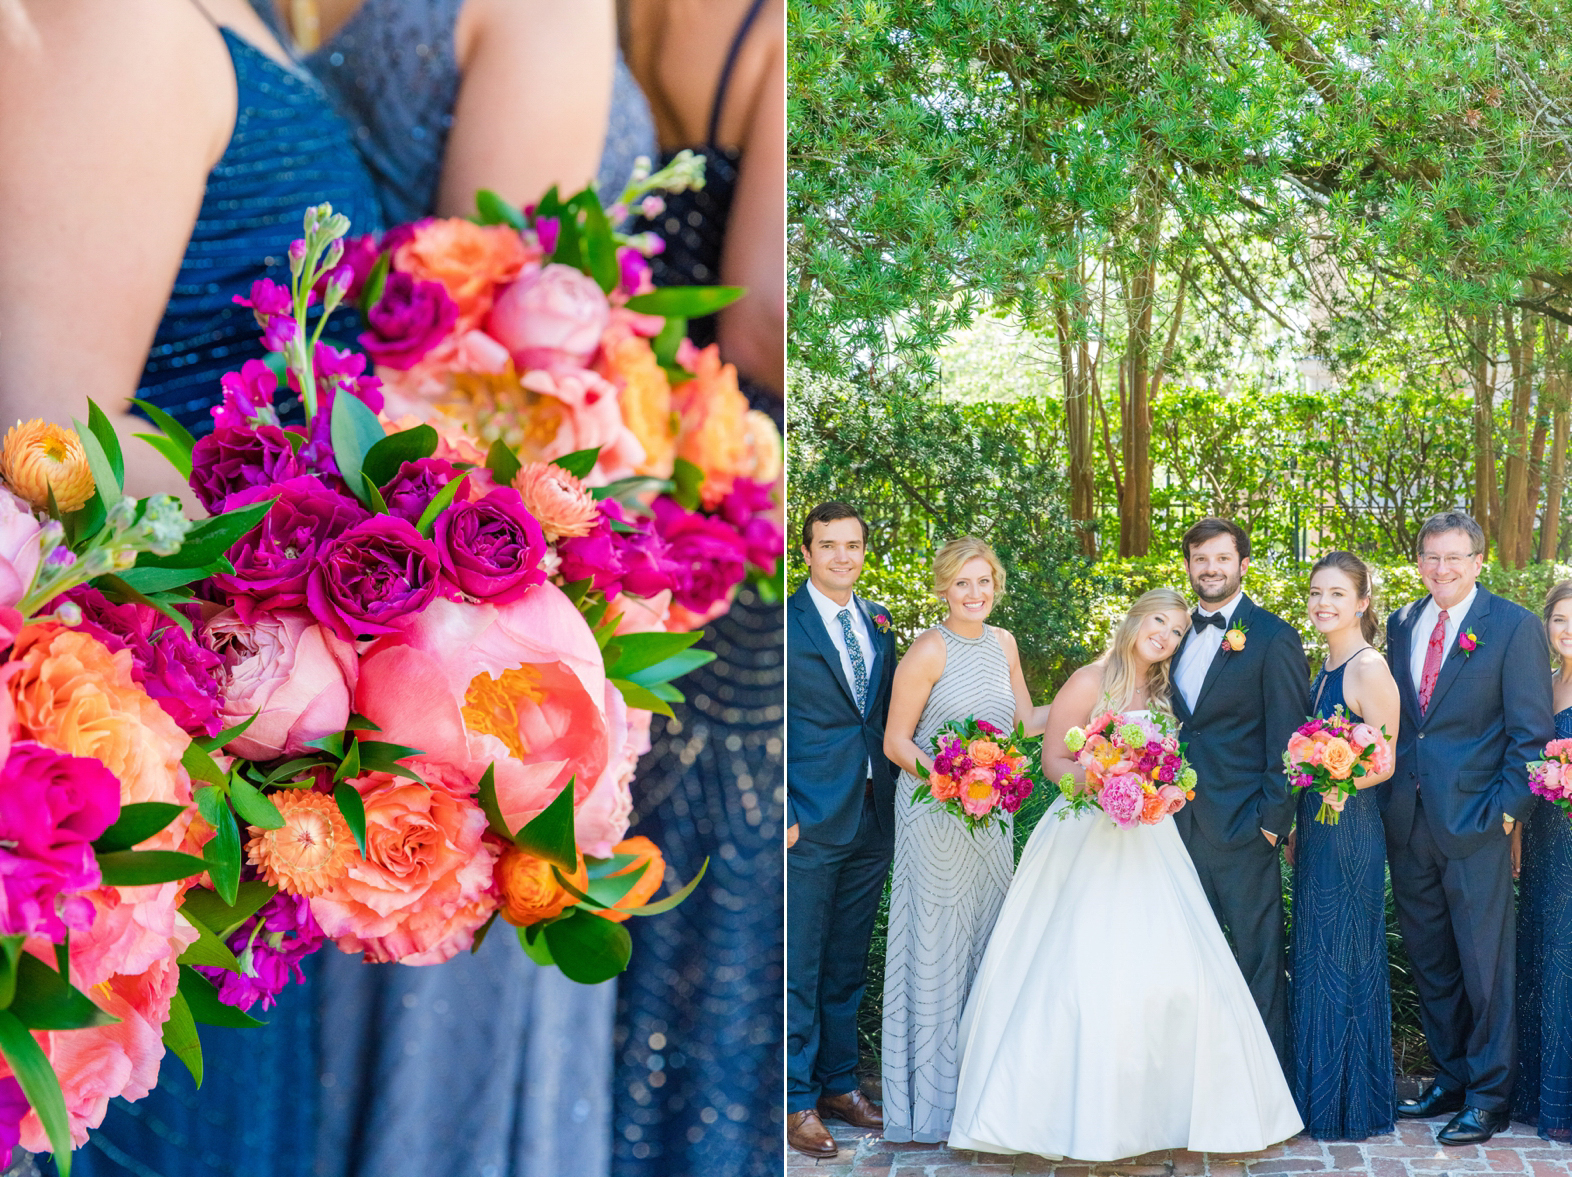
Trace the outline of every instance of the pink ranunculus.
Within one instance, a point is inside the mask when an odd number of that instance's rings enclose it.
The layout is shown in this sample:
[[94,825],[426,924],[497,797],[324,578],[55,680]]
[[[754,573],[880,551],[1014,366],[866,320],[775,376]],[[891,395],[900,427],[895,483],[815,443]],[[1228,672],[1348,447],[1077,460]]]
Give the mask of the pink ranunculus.
[[354,857],[347,874],[310,902],[312,912],[323,931],[345,952],[362,952],[368,961],[400,961],[411,964],[440,963],[471,944],[475,932],[498,905],[491,878],[497,851],[482,839],[487,819],[474,800],[377,772],[351,781],[364,801],[366,816],[366,858]]
[[349,718],[357,673],[355,647],[299,611],[287,610],[256,618],[248,625],[231,608],[215,616],[206,626],[206,641],[225,661],[223,718],[226,728],[241,723],[254,713],[258,716],[244,734],[227,746],[233,754],[253,761],[305,754],[308,742],[343,730]]
[[520,370],[549,367],[564,362],[579,367],[586,366],[597,347],[610,315],[609,301],[594,280],[574,267],[555,262],[541,267],[528,267],[496,298],[487,325],[488,332],[509,350]]
[[1105,814],[1122,829],[1132,828],[1140,823],[1145,797],[1139,778],[1130,772],[1110,774],[1098,796],[1098,801]]
[[605,709],[605,672],[598,644],[579,611],[558,588],[548,582],[505,606],[436,600],[398,632],[375,643],[362,659],[354,709],[382,728],[381,739],[423,749],[429,759],[450,765],[476,781],[493,762],[500,809],[512,830],[537,814],[573,779],[577,803],[582,803],[613,757]]
[[1350,739],[1356,750],[1361,751],[1377,743],[1380,739],[1379,732],[1369,724],[1358,724],[1353,726],[1350,735]]
[[24,503],[7,491],[0,490],[0,606],[10,608],[19,603],[27,593],[41,559],[40,524]]

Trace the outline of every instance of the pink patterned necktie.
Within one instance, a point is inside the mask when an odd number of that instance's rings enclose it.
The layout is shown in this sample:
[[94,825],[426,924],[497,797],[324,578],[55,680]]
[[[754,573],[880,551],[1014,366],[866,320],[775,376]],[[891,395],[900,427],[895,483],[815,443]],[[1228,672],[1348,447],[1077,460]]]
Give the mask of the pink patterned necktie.
[[1443,657],[1448,611],[1442,608],[1439,612],[1437,622],[1430,637],[1423,666],[1419,695],[1420,706],[1422,715],[1426,713],[1438,679]]

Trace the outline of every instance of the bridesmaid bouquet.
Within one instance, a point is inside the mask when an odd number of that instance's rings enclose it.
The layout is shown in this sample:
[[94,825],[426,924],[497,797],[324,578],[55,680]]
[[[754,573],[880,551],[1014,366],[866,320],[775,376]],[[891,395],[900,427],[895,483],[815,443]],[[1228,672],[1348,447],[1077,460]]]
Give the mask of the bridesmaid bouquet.
[[1121,829],[1143,825],[1155,825],[1193,799],[1197,775],[1184,759],[1177,735],[1160,716],[1107,713],[1098,716],[1085,728],[1073,727],[1066,734],[1065,745],[1086,772],[1086,788],[1080,789],[1069,773],[1060,780],[1060,789],[1068,804],[1059,811],[1060,818],[1094,809],[1100,810]]
[[1342,803],[1357,791],[1357,781],[1364,776],[1384,772],[1390,767],[1391,752],[1384,726],[1379,730],[1367,724],[1355,724],[1340,704],[1329,718],[1309,718],[1291,737],[1282,759],[1293,788],[1338,793],[1339,803],[1335,806],[1324,800],[1315,820],[1323,824],[1338,824]]
[[1015,814],[1035,787],[1028,771],[1028,758],[1018,750],[1025,733],[1019,722],[1010,734],[987,721],[969,718],[944,724],[935,735],[932,748],[933,768],[931,772],[919,763],[918,768],[922,780],[913,793],[912,803],[931,802],[955,815],[974,836],[978,829],[988,830],[997,812]]
[[1529,762],[1529,784],[1532,792],[1550,801],[1565,813],[1572,814],[1572,739],[1555,739],[1546,745],[1544,751],[1545,760]]

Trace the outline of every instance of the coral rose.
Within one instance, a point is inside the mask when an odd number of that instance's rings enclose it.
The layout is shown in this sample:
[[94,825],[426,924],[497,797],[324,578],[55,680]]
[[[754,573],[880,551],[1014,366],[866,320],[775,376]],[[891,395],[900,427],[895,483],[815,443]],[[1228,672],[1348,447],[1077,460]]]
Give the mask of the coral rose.
[[938,800],[947,801],[958,797],[960,793],[960,782],[952,776],[942,773],[931,773],[928,779],[932,795]]
[[417,224],[408,238],[393,251],[392,266],[417,280],[440,282],[459,309],[458,326],[462,332],[479,326],[491,310],[496,287],[513,280],[530,259],[530,251],[516,231],[505,226],[480,226],[462,218],[430,219]]
[[1325,744],[1322,753],[1322,762],[1333,780],[1343,780],[1348,778],[1352,768],[1358,759],[1358,755],[1343,737],[1334,737]]
[[471,944],[475,932],[497,906],[491,878],[496,851],[481,839],[488,820],[473,800],[378,772],[350,781],[363,798],[366,814],[366,858],[351,857],[347,872],[311,900],[311,910],[321,928],[345,952],[362,952],[367,961],[425,964],[443,962]]
[[512,482],[513,488],[518,491],[524,506],[538,521],[548,542],[554,543],[561,538],[585,537],[593,530],[601,515],[599,506],[586,489],[582,481],[565,469],[552,463],[531,462],[522,466]]
[[0,475],[15,493],[36,508],[48,508],[51,488],[57,505],[63,513],[78,510],[93,496],[95,485],[80,438],[75,431],[38,419],[19,422],[8,431],[0,448]]
[[749,434],[748,401],[739,389],[735,366],[721,363],[717,344],[699,350],[688,344],[679,351],[679,362],[695,375],[672,390],[673,406],[681,417],[676,454],[699,468],[705,476],[700,492],[705,507],[714,510],[730,492],[735,478],[751,473],[754,464],[747,442]]
[[[496,881],[501,894],[500,916],[508,923],[522,927],[555,917],[578,902],[577,898],[561,887],[552,871],[552,865],[515,846],[508,846],[496,865]],[[574,871],[563,875],[583,892],[588,886],[586,867],[581,853]]]
[[620,842],[613,848],[615,854],[635,856],[636,861],[609,876],[614,878],[639,872],[643,872],[625,896],[609,909],[590,909],[595,914],[614,922],[624,922],[630,918],[630,909],[646,904],[660,887],[665,875],[665,863],[661,850],[645,836],[636,836]]
[[968,753],[977,765],[990,768],[1005,756],[1004,750],[994,741],[982,738],[972,741],[968,748]]

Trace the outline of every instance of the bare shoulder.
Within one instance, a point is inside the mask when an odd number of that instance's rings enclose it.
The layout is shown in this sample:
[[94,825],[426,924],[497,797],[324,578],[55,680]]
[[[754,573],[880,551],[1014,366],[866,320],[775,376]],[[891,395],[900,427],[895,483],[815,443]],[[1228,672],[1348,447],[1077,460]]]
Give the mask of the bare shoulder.
[[1071,701],[1084,700],[1088,710],[1102,689],[1104,668],[1101,662],[1093,662],[1079,668],[1070,675],[1056,697],[1056,702],[1060,700]]
[[935,679],[942,672],[947,659],[947,648],[942,636],[937,628],[932,628],[918,635],[911,644],[900,663],[926,675],[930,671]]
[[1004,628],[990,625],[986,627],[993,632],[1006,654],[1013,659],[1018,657],[1018,644],[1012,633]]
[[1376,685],[1393,680],[1391,670],[1383,654],[1373,647],[1367,647],[1356,654],[1350,661],[1348,666],[1347,677],[1359,683]]

